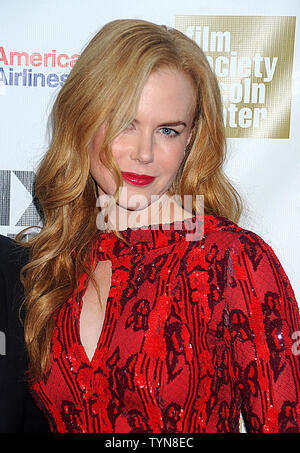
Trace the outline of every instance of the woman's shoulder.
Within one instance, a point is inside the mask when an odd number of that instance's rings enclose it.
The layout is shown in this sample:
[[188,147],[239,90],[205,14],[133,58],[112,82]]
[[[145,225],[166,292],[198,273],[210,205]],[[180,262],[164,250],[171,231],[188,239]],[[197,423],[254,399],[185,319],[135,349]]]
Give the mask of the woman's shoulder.
[[207,225],[201,242],[195,246],[191,253],[189,261],[189,266],[193,269],[197,267],[203,271],[207,272],[211,282],[215,277],[218,282],[223,281],[228,283],[228,287],[230,291],[239,288],[243,288],[244,293],[260,295],[262,300],[269,295],[280,294],[283,300],[289,299],[289,304],[293,306],[298,313],[298,308],[295,298],[294,292],[287,275],[277,255],[269,243],[264,240],[260,235],[253,231],[240,227],[235,223],[223,218],[210,216],[207,221]]
[[229,249],[235,251],[252,248],[271,248],[267,242],[257,233],[251,230],[238,225],[237,223],[224,217],[220,217],[212,215],[206,215],[202,217],[203,225],[203,233],[200,241],[196,242],[195,245],[203,249],[203,248],[212,247],[222,249]]
[[272,266],[284,274],[281,264],[271,245],[267,242],[257,233],[249,229],[243,228],[236,223],[225,218],[213,216],[204,216],[204,224],[203,233],[201,239],[193,243],[189,248],[187,259],[191,259],[195,263],[199,261],[203,267],[211,268],[215,265],[218,266],[222,265],[231,266],[233,262],[240,268],[246,268],[249,263],[255,272],[258,270],[265,271],[273,262]]

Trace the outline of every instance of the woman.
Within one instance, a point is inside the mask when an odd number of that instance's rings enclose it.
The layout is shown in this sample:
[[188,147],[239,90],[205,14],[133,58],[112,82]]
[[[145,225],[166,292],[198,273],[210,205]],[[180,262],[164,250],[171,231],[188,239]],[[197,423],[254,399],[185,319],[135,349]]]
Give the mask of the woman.
[[28,353],[31,392],[37,404],[45,413],[53,432],[238,432],[240,414],[242,410],[249,432],[299,432],[299,362],[292,350],[292,334],[300,329],[298,309],[289,281],[271,248],[257,235],[236,225],[241,212],[240,198],[221,170],[226,155],[221,99],[217,82],[202,51],[195,43],[178,31],[139,20],[117,20],[105,25],[86,47],[57,97],[53,110],[53,135],[51,145],[40,166],[36,181],[36,193],[44,213],[44,228],[29,244],[30,259],[24,270],[25,304],[26,308],[25,337]]

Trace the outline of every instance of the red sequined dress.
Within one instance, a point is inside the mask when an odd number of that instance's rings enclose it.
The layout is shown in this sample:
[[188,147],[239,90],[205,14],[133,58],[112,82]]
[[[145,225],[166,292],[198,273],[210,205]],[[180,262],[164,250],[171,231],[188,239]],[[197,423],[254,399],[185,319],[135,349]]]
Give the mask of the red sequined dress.
[[89,360],[80,341],[79,320],[83,296],[88,276],[82,275],[79,282],[79,290],[64,304],[55,317],[56,323],[52,343],[51,368],[46,378],[32,385],[31,391],[39,407],[45,412],[53,432],[102,433],[207,433],[238,432],[241,409],[248,432],[300,432],[300,356],[294,338],[300,331],[298,307],[288,279],[272,249],[257,235],[223,218],[207,215],[165,225],[128,229],[122,232],[131,245],[127,246],[111,232],[99,233],[93,253],[96,260],[112,260],[112,277],[103,326],[94,356]]

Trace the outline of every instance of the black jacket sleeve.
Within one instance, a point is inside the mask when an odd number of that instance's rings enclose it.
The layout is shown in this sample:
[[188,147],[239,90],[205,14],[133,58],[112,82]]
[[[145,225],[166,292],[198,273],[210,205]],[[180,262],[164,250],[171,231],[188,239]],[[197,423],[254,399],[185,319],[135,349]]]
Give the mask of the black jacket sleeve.
[[20,433],[24,432],[37,433],[41,432],[48,433],[50,429],[44,416],[32,400],[28,391],[26,381],[27,358],[24,340],[21,306],[23,297],[22,285],[19,279],[20,271],[26,260],[26,254],[23,248],[17,245],[13,240],[0,235],[0,433]]

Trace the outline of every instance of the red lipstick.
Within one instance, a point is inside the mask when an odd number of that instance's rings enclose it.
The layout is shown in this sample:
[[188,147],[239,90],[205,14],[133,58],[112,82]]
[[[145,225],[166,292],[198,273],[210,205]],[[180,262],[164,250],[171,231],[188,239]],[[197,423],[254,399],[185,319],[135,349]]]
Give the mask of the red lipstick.
[[122,175],[125,180],[130,183],[136,185],[141,186],[149,184],[156,178],[151,176],[146,175],[142,175],[128,172],[122,172]]

